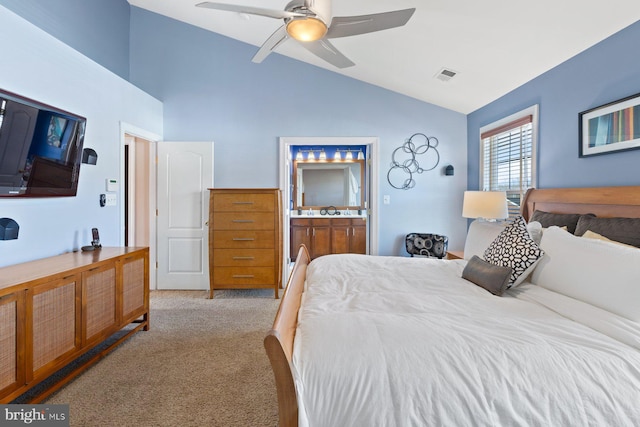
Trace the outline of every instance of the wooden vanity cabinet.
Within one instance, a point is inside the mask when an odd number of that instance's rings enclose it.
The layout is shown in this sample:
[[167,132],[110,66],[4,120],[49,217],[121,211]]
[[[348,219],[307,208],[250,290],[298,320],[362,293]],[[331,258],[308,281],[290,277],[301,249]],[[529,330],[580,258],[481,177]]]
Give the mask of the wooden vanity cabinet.
[[353,253],[366,254],[366,219],[361,217],[355,218],[342,218],[292,218],[290,224],[291,247],[292,261],[295,257],[296,249],[302,243],[308,248],[311,259],[328,254],[347,253]]
[[294,258],[300,244],[304,244],[307,248],[311,259],[331,253],[331,234],[330,221],[326,219],[296,218],[291,220],[290,225],[291,247],[291,252]]
[[364,218],[336,218],[331,220],[331,233],[332,253],[347,253],[366,254],[366,222]]

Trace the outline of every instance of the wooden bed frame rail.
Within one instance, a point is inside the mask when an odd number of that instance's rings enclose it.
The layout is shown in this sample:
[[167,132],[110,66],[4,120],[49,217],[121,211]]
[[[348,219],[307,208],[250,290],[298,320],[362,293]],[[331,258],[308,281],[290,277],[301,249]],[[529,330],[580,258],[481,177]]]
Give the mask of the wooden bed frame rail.
[[301,245],[298,252],[296,261],[292,270],[271,330],[268,333],[264,340],[264,345],[274,373],[277,391],[280,427],[298,427],[298,405],[292,365],[293,343],[297,325],[297,318],[305,283],[307,266],[310,261],[309,252],[305,246]]

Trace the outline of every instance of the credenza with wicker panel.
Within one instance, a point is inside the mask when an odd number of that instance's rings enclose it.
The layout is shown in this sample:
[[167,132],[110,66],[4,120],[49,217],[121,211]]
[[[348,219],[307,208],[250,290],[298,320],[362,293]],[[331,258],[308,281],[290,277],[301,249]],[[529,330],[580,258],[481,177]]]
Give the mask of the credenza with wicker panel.
[[[32,403],[38,403],[68,382],[136,331],[149,329],[149,248],[125,248],[105,247],[91,252],[75,252],[0,268],[0,403],[10,403],[38,384],[46,384],[45,390],[28,399]],[[59,371],[60,379],[49,384],[49,377]]]
[[210,299],[215,289],[273,288],[277,299],[282,273],[282,222],[281,191],[277,189],[210,189],[209,245]]

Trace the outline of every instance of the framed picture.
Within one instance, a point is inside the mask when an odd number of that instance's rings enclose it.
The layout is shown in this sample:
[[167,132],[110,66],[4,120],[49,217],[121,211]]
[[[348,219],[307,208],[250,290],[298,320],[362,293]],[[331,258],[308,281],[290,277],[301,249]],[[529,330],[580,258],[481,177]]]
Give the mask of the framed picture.
[[640,148],[640,93],[632,96],[579,113],[579,156],[583,157]]

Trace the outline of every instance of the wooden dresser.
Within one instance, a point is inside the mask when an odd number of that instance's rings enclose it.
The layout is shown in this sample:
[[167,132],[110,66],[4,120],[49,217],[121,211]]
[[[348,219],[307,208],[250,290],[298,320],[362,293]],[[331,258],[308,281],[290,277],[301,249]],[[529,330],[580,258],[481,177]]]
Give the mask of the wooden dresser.
[[215,189],[210,189],[209,239],[210,299],[215,289],[273,288],[277,299],[282,275],[282,218],[281,193],[279,189]]

